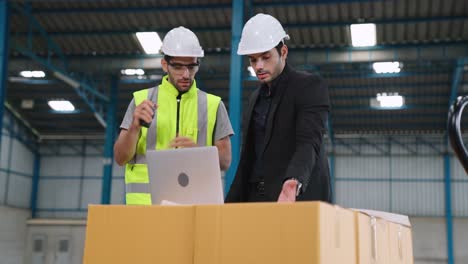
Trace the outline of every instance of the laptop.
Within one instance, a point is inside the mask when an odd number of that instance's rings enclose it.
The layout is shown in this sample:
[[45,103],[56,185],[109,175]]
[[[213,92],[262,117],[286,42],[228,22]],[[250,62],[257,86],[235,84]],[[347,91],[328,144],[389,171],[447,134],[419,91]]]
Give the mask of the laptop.
[[204,147],[184,148],[164,150],[148,150],[146,154],[148,165],[148,170],[152,200],[152,204],[160,204],[164,202],[180,204],[223,204],[224,200],[219,162],[218,151],[216,147],[213,146],[209,147]]

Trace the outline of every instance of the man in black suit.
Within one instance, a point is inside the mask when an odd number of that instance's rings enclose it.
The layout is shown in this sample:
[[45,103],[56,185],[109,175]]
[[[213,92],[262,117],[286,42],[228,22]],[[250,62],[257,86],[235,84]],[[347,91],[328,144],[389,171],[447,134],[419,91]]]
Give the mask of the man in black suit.
[[250,97],[243,132],[243,148],[236,175],[226,198],[226,202],[262,202],[266,201],[293,202],[297,200],[314,200],[331,201],[328,159],[323,140],[330,106],[328,88],[320,77],[296,71],[287,64],[288,47],[283,42],[289,38],[278,20],[269,15],[257,14],[248,21],[243,29],[238,51],[238,55],[247,55],[261,85]]

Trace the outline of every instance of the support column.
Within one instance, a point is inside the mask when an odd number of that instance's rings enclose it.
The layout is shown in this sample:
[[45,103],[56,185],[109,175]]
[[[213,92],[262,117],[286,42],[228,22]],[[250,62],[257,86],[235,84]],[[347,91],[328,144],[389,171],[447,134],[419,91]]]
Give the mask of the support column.
[[103,157],[103,178],[102,182],[101,203],[104,204],[110,204],[111,197],[112,183],[113,155],[113,146],[115,141],[116,129],[116,109],[118,97],[118,86],[119,78],[116,76],[112,76],[111,79],[110,99],[107,106],[107,124],[105,134],[104,159]]
[[[446,134],[445,139],[445,144],[446,148],[444,156],[444,178],[445,200],[445,210],[446,226],[447,248],[447,254],[448,264],[454,264],[453,241],[453,226],[452,205],[451,198],[452,194],[451,189],[451,170],[450,159],[448,134]],[[457,59],[453,75],[450,96],[448,104],[448,110],[456,99],[458,92],[458,88],[460,84],[463,77],[463,72],[465,61],[465,59]]]
[[39,151],[39,146],[37,146],[37,149],[34,155],[34,159],[33,176],[32,181],[31,196],[30,201],[31,213],[31,217],[34,218],[36,217],[37,207],[37,200],[39,187],[40,167],[40,159],[41,159]]
[[232,1],[232,30],[231,53],[230,76],[229,110],[229,114],[235,135],[231,138],[232,148],[232,160],[231,165],[226,174],[225,181],[225,195],[227,195],[235,175],[239,161],[240,156],[241,138],[241,124],[242,90],[242,57],[237,54],[237,49],[240,41],[242,30],[243,22],[244,4],[243,0]]
[[6,83],[8,71],[8,61],[9,49],[8,45],[9,37],[9,9],[8,0],[0,0],[0,149],[1,151],[1,146],[3,126],[4,106],[5,99],[6,95]]

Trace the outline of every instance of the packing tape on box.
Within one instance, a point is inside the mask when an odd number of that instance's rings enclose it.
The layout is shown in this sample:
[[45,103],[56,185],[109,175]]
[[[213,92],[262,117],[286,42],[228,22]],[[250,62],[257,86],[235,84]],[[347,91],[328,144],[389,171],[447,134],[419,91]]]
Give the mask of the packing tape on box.
[[398,225],[398,246],[399,256],[400,260],[403,260],[403,247],[402,242],[403,244],[402,237],[402,226],[400,225]]
[[376,217],[372,216],[371,217],[370,221],[371,227],[371,249],[372,259],[372,263],[376,263],[377,261],[377,221]]

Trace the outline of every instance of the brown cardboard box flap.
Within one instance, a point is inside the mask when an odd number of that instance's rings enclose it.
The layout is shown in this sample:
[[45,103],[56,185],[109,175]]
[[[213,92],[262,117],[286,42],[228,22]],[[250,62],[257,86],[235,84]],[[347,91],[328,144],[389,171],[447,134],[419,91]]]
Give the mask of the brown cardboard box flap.
[[351,209],[362,213],[363,213],[372,217],[377,217],[385,220],[391,222],[403,225],[411,228],[411,224],[409,220],[409,217],[405,215],[397,214],[381,211],[372,210],[366,209],[357,209],[353,208]]

